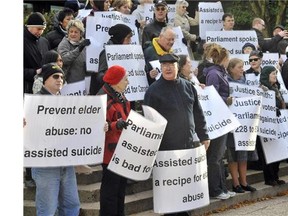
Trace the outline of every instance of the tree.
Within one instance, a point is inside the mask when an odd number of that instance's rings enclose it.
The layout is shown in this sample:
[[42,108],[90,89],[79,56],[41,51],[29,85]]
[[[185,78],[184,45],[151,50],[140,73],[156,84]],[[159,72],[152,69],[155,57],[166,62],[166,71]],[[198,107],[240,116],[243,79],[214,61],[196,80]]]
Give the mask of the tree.
[[266,24],[266,28],[263,33],[267,37],[271,37],[273,29],[277,24],[282,24],[284,27],[286,23],[286,16],[288,5],[288,0],[249,0],[247,1],[235,0],[232,5],[228,6],[226,10],[230,10],[232,14],[234,14],[236,26],[237,29],[250,29],[251,27],[252,20],[257,17],[262,18]]

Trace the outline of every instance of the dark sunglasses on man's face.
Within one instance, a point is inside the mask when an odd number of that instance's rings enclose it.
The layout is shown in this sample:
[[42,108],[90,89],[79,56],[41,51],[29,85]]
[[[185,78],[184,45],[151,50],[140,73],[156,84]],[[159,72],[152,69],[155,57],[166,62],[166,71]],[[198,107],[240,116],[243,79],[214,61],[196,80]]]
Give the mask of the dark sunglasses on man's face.
[[254,62],[255,60],[255,62],[259,60],[259,58],[252,58],[254,59],[249,59],[249,62]]
[[56,80],[60,78],[59,77],[63,80],[64,80],[64,76],[55,74],[51,76],[53,77],[52,78]]
[[165,11],[167,9],[163,7],[156,7],[156,10],[159,11]]

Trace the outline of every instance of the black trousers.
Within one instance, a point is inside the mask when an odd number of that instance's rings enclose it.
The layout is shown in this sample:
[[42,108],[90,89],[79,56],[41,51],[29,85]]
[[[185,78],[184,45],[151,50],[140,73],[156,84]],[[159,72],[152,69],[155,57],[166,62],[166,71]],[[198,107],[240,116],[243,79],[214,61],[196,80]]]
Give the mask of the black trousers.
[[124,206],[125,200],[125,192],[127,183],[127,179],[112,172],[107,169],[107,165],[102,165],[103,170],[103,174],[102,179],[100,191],[100,215],[103,216],[125,216],[125,210]]
[[275,162],[268,164],[266,164],[264,153],[261,143],[259,143],[259,145],[257,147],[257,151],[259,159],[260,160],[262,165],[264,178],[265,182],[267,182],[279,180],[279,176],[278,175],[279,171],[280,161]]

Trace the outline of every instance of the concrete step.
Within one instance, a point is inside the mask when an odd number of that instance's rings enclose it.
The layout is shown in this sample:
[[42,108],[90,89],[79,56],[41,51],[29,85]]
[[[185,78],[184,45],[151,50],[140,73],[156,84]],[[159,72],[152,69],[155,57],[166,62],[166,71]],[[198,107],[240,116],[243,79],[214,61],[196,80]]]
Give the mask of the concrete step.
[[[149,191],[140,192],[135,194],[127,195],[126,194],[125,201],[125,210],[127,215],[135,214],[139,212],[144,212],[153,209],[153,194],[152,190],[147,190]],[[99,202],[85,203],[81,203],[81,216],[99,216],[100,203]],[[35,201],[31,200],[24,200],[24,216],[36,216],[35,207]]]
[[[142,215],[152,216],[157,215],[152,211],[153,207],[152,177],[146,181],[136,182],[127,186],[126,204],[125,206],[127,215],[133,214],[141,216]],[[248,200],[258,198],[260,198],[266,194],[270,194],[274,191],[275,192],[284,190],[288,190],[288,184],[281,186],[272,187],[264,185],[262,171],[248,170],[247,173],[247,182],[255,187],[259,190],[252,194],[248,193],[238,195],[235,197],[225,201],[211,200],[210,205],[196,210],[197,214],[202,211],[206,212],[218,208],[222,205],[231,205],[231,203],[236,204],[235,201]],[[93,173],[81,178],[83,178],[82,184],[78,183],[78,187],[81,204],[83,211],[83,215],[96,216],[99,214],[99,200],[100,182],[87,184],[87,182],[94,182],[95,178],[95,173],[99,174],[103,171],[99,167],[95,167]],[[34,200],[35,196],[35,189],[28,189],[24,187],[24,216],[34,216],[35,214]],[[288,163],[282,162],[280,166],[279,176],[283,176],[288,183]],[[230,175],[227,179],[227,184],[228,188],[231,188],[232,182]],[[93,176],[94,180],[93,181],[89,180],[89,176]],[[77,179],[78,181],[78,174]]]

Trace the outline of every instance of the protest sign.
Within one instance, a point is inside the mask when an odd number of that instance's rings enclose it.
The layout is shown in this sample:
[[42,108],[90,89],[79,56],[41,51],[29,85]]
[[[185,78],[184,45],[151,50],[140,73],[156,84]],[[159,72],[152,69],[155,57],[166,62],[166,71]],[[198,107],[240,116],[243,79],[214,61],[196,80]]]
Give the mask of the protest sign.
[[[204,113],[205,119],[207,124],[208,134],[210,139],[214,139],[223,135],[235,129],[240,126],[238,119],[236,119],[216,90],[214,86],[208,86],[203,89],[199,86],[195,86],[198,94],[198,98]],[[218,114],[221,112],[221,115]]]
[[150,177],[155,159],[167,124],[167,120],[163,117],[155,110],[152,108],[147,106],[143,106],[144,110],[150,109],[143,112],[149,112],[148,117],[146,118],[136,112],[131,110],[127,119],[128,124],[127,129],[123,130],[120,137],[116,148],[108,167],[109,170],[127,178],[135,180],[145,180]]
[[144,99],[144,95],[149,86],[148,83],[145,70],[144,69],[145,65],[145,61],[143,51],[141,45],[108,45],[105,47],[106,53],[106,57],[109,68],[113,65],[120,65],[125,68],[128,74],[129,85],[127,87],[125,91],[125,95],[129,101],[142,100]]
[[194,209],[205,206],[209,204],[209,200],[207,166],[206,153],[204,145],[202,145],[196,148],[191,149],[168,151],[159,151],[153,167],[153,191],[154,213],[172,213],[185,211]]
[[259,125],[260,114],[260,110],[262,105],[262,97],[256,96],[250,96],[252,97],[233,98],[233,103],[229,107],[230,110],[239,121],[241,125],[233,131],[235,143],[235,147],[236,151],[253,151],[255,150],[257,134]]
[[256,48],[258,45],[258,39],[255,31],[254,30],[248,31],[235,31],[237,30],[229,31],[213,31],[209,30],[207,31],[206,32],[206,42],[209,43],[216,43],[224,47],[228,50],[230,54],[242,54],[242,48],[244,44],[248,42],[254,44]]
[[277,118],[277,124],[279,125],[277,133],[277,138],[275,139],[260,137],[265,157],[266,162],[267,164],[283,160],[288,158],[288,110],[281,110],[281,116]]
[[105,135],[104,128],[106,116],[106,95],[100,96],[87,96],[83,97],[67,96],[35,95],[25,94],[24,103],[24,116],[27,123],[24,129],[24,167],[43,167],[64,166],[90,164],[100,164],[103,160],[103,156]]
[[61,90],[61,95],[69,95],[82,96],[87,95],[87,90],[86,92],[85,85],[86,85],[85,80],[82,80],[82,81],[66,84],[68,83],[66,83]]
[[274,91],[265,91],[259,87],[251,86],[246,85],[232,82],[230,82],[229,85],[230,91],[230,95],[233,97],[243,97],[258,96],[262,96],[262,105],[260,113],[260,118],[258,134],[260,136],[272,138],[276,138],[277,126],[278,128],[276,117],[275,93]]
[[220,31],[223,26],[222,17],[224,13],[221,2],[219,1],[217,2],[199,2],[199,34],[202,39],[206,38],[206,31]]
[[116,11],[111,12],[104,11],[106,12],[95,12],[93,16],[88,16],[86,23],[86,38],[90,39],[91,44],[86,48],[86,61],[87,71],[98,72],[99,61],[99,57],[100,53],[105,47],[111,35],[108,34],[110,27],[120,23],[128,26],[131,28],[132,32],[131,44],[139,44],[139,40],[138,31],[135,25],[135,21],[136,19],[134,15],[126,15]]

